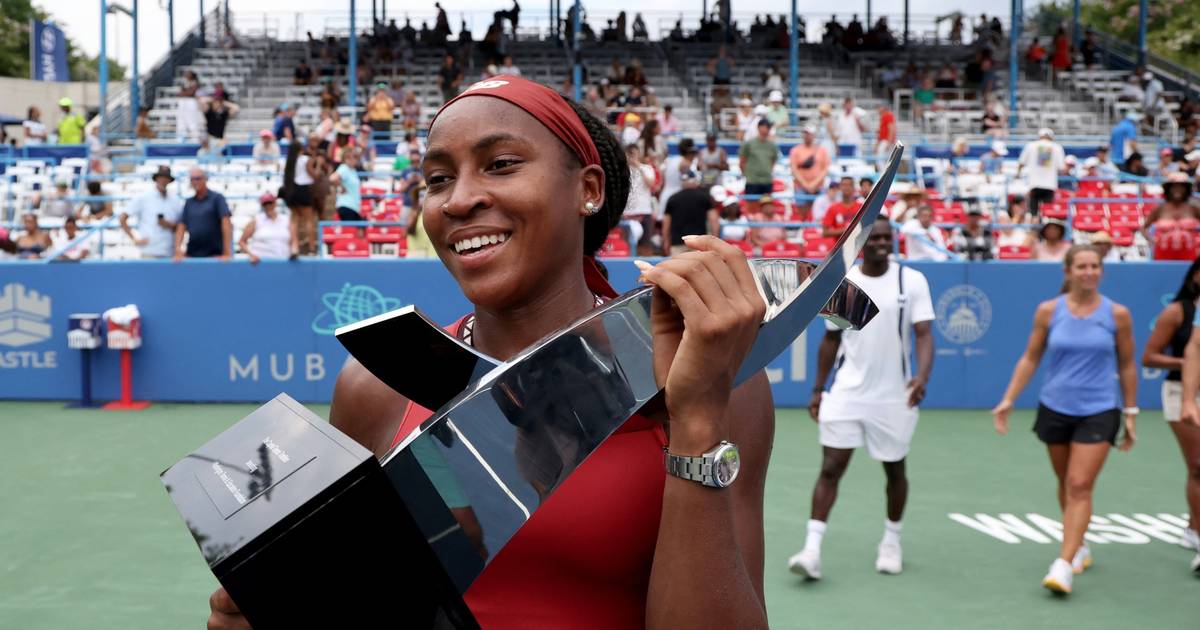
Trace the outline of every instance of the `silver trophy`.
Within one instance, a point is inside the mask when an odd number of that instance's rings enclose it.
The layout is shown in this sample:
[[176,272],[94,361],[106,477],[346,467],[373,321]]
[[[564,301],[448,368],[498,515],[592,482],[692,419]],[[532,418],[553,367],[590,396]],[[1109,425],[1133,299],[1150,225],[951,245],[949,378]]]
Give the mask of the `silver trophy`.
[[[640,410],[662,404],[654,374],[650,320],[652,287],[640,287],[615,299],[504,362],[495,361],[452,337],[411,306],[339,329],[335,334],[355,358],[391,388],[435,413],[382,458],[382,464],[443,565],[462,593],[487,565],[481,558],[492,558],[562,483],[605,440]],[[736,377],[735,387],[754,375],[788,347],[817,315],[845,328],[860,328],[877,313],[868,296],[845,278],[878,217],[904,151],[899,143],[868,197],[829,255],[819,265],[791,259],[750,260],[751,268],[768,308],[758,335]],[[482,540],[465,541],[466,533],[449,518],[448,496],[470,504],[482,529]],[[444,501],[431,500],[429,491],[409,495],[403,487],[419,468]],[[393,343],[403,339],[411,360],[397,361]],[[428,348],[429,356],[411,359],[414,348]],[[463,549],[473,549],[480,554],[470,558]]]

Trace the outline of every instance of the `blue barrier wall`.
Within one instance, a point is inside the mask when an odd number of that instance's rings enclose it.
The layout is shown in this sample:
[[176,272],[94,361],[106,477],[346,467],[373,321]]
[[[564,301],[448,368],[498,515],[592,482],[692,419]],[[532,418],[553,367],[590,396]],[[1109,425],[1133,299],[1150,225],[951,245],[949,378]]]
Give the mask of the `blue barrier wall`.
[[[79,395],[80,353],[66,348],[67,316],[77,312],[96,312],[127,303],[137,303],[143,315],[144,346],[134,354],[135,398],[162,401],[264,401],[283,391],[302,401],[327,402],[345,353],[331,333],[334,327],[411,303],[418,305],[437,321],[450,322],[470,307],[438,261],[364,261],[282,263],[148,262],[61,264],[0,264],[0,399],[73,399]],[[928,263],[911,265],[928,276],[938,317],[935,328],[937,355],[926,407],[988,408],[997,402],[1026,341],[1036,303],[1055,295],[1062,279],[1058,265],[1030,263]],[[1108,266],[1102,290],[1130,308],[1134,316],[1138,357],[1157,314],[1178,286],[1184,263],[1128,263]],[[822,327],[818,321],[768,369],[780,406],[801,406],[808,401]],[[99,399],[116,398],[119,392],[118,353],[104,349],[94,354],[94,395]],[[1159,408],[1160,371],[1140,369],[1139,405]],[[628,261],[607,262],[618,290],[632,289],[638,270]],[[1018,402],[1025,407],[1036,403],[1037,379]],[[410,351],[396,340],[396,360],[404,360]]]

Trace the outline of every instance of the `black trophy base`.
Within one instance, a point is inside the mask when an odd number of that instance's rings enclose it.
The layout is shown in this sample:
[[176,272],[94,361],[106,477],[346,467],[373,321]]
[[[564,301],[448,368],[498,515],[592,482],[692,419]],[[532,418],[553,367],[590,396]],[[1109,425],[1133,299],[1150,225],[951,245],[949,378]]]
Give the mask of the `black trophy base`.
[[475,629],[480,628],[460,596],[463,586],[451,578],[375,456],[283,394],[264,405],[163,473],[162,480],[215,576],[256,630],[319,628]]

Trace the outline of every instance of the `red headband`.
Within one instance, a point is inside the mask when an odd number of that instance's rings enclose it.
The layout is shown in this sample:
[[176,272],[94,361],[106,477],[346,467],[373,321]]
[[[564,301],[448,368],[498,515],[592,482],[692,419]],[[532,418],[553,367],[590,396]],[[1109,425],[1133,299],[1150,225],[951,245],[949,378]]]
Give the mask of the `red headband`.
[[590,135],[577,114],[558,93],[541,84],[513,76],[502,76],[478,82],[469,87],[462,93],[445,103],[434,116],[430,123],[430,130],[438,116],[452,104],[461,99],[474,96],[488,96],[506,101],[529,113],[561,140],[574,153],[584,166],[600,165],[599,153]]

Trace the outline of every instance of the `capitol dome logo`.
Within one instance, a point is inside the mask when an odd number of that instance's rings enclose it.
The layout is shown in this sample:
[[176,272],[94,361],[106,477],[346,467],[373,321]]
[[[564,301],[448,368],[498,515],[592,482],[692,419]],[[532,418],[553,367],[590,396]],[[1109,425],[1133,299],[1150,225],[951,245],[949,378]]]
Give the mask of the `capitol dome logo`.
[[936,307],[936,323],[939,330],[945,338],[954,343],[964,345],[976,342],[986,333],[990,326],[992,317],[992,308],[989,300],[984,292],[972,285],[957,285],[944,292],[938,300]]

